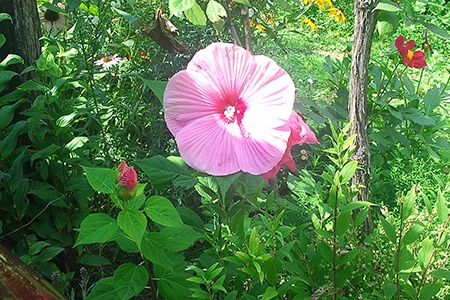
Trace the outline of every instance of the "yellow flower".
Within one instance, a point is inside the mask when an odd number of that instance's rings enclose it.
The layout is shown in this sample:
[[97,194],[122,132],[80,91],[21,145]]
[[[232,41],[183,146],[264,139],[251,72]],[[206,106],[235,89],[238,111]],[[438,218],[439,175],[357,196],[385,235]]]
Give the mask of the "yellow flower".
[[325,8],[325,4],[330,8],[334,7],[333,6],[332,2],[330,1],[332,0],[315,0],[314,2],[317,4],[320,9],[324,9]]
[[312,3],[314,1],[312,0],[303,0],[303,4],[306,5],[308,5]]
[[264,30],[266,29],[264,25],[260,24],[258,24],[255,26],[258,30],[262,31],[266,31]]
[[310,27],[312,31],[318,32],[318,29],[313,20],[305,18],[301,20],[303,21],[301,22],[305,23],[305,25]]
[[333,8],[335,7],[329,9],[328,16],[335,19],[338,22],[346,22],[346,19],[344,15],[342,10],[337,8]]

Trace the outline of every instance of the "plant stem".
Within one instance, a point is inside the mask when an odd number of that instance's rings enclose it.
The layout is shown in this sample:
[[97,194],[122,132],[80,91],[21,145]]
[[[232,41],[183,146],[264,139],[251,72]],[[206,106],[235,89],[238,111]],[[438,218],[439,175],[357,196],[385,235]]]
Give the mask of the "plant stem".
[[336,193],[334,206],[333,211],[333,264],[333,289],[334,287],[333,298],[337,300],[337,228],[338,206],[338,202],[339,186],[336,186]]
[[421,69],[419,80],[418,83],[416,90],[416,95],[418,95],[419,91],[419,89],[422,78],[424,70],[424,68]]
[[395,276],[397,288],[397,299],[400,300],[401,290],[399,279],[400,265],[400,255],[401,245],[403,226],[403,204],[401,201],[400,206],[400,222],[399,235],[397,247],[396,260],[396,276]]

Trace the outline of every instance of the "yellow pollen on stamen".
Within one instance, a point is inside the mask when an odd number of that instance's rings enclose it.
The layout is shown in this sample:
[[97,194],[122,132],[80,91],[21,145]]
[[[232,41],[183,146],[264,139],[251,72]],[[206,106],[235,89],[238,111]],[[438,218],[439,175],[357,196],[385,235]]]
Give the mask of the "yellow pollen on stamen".
[[410,50],[408,50],[406,57],[409,61],[410,60],[413,58],[413,52]]
[[112,57],[110,56],[106,56],[104,57],[103,58],[103,62],[106,62],[104,63],[111,61],[112,61]]

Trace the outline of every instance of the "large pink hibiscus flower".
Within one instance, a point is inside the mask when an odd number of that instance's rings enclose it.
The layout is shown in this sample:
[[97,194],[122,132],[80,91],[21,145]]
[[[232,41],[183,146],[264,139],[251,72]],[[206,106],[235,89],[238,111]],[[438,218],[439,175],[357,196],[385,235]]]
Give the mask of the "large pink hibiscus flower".
[[294,84],[290,76],[271,59],[261,55],[252,55],[244,49],[233,44],[221,43],[214,43],[197,52],[186,69],[177,73],[169,80],[164,96],[165,120],[177,143],[181,155],[188,164],[195,169],[212,175],[221,176],[243,171],[256,175],[266,173],[277,165],[283,157],[288,146],[288,140],[291,134],[291,127],[288,121],[291,115],[295,94]]

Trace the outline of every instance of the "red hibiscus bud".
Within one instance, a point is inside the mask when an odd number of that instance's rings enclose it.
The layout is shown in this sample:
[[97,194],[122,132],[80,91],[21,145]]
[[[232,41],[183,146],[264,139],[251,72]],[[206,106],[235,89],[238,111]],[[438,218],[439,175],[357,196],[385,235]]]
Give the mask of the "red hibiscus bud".
[[137,191],[137,174],[133,167],[128,167],[124,161],[119,166],[119,170],[121,172],[117,186],[117,194],[118,198],[125,201],[133,199],[136,195]]

